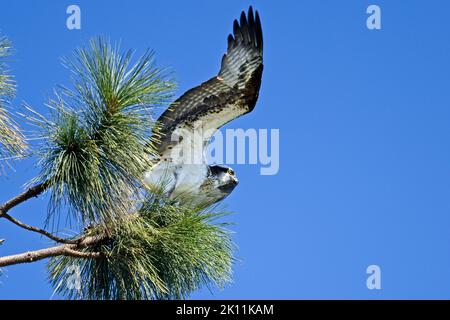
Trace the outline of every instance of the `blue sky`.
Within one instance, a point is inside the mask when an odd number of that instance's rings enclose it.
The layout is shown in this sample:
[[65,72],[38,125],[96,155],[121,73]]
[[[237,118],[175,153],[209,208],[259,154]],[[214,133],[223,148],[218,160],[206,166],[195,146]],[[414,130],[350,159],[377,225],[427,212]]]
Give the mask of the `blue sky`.
[[[0,12],[0,31],[14,42],[16,52],[10,65],[19,84],[16,105],[26,101],[40,111],[56,84],[69,84],[69,74],[60,63],[60,57],[66,56],[93,36],[104,35],[142,53],[147,47],[156,50],[158,63],[174,69],[180,93],[216,74],[234,18],[251,4],[261,13],[265,42],[263,83],[257,107],[252,113],[229,124],[226,128],[280,128],[280,172],[273,176],[261,176],[256,165],[233,165],[241,183],[225,202],[229,210],[236,213],[231,216],[240,262],[234,267],[234,282],[221,290],[195,292],[191,298],[246,298],[265,299],[354,298],[367,299],[450,298],[450,27],[448,23],[449,1],[384,1],[205,1],[21,1],[3,0]],[[10,267],[0,279],[0,299],[16,298],[49,299],[53,292],[47,282],[44,262]],[[1,255],[45,247],[49,242],[2,222],[0,226],[0,237],[8,240],[0,249]],[[16,194],[38,171],[31,159],[16,164],[16,171],[0,178],[0,198],[2,202]],[[10,213],[31,224],[42,225],[48,199],[41,197],[17,208]],[[82,12],[82,29],[70,31],[66,28],[66,7],[71,4],[79,5]],[[382,290],[368,290],[366,286],[366,267],[373,264],[379,265],[382,272]],[[366,8],[371,4],[380,5],[382,13],[382,30],[366,29]]]

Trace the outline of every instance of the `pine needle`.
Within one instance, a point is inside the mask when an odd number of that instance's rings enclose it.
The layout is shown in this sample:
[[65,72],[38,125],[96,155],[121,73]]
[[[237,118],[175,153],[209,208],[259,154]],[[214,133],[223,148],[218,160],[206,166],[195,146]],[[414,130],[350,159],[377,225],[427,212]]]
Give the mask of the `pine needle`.
[[[197,208],[180,207],[154,198],[149,200],[143,205],[138,214],[127,216],[107,231],[112,235],[106,243],[86,250],[91,251],[102,252],[106,258],[94,259],[76,259],[69,257],[54,257],[49,263],[50,281],[57,292],[69,298],[80,299],[182,299],[201,287],[214,285],[221,287],[231,280],[232,254],[234,249],[229,232],[226,228],[227,224],[216,221],[224,215]],[[73,279],[73,270],[79,270],[80,277],[78,280],[81,285],[78,291],[67,285]],[[106,231],[99,227],[89,232],[97,234]]]
[[26,148],[25,140],[17,125],[11,116],[7,109],[8,104],[15,93],[15,83],[5,66],[4,58],[10,55],[11,51],[11,44],[5,37],[0,37],[0,165],[7,163],[7,160],[21,156]]
[[65,204],[76,220],[86,224],[105,222],[134,210],[134,204],[130,199],[137,198],[141,191],[141,179],[144,172],[151,166],[149,154],[153,152],[149,147],[151,128],[153,124],[151,114],[153,109],[167,102],[170,98],[174,85],[163,70],[155,66],[153,53],[149,51],[133,61],[131,50],[122,55],[118,46],[111,46],[105,39],[91,40],[89,47],[78,48],[72,58],[63,60],[73,75],[73,88],[60,88],[48,105],[51,114],[48,118],[35,112],[28,118],[41,128],[41,139],[46,142],[40,146],[39,155],[42,170],[36,181],[49,181],[51,186],[51,201],[48,219],[58,216],[59,209]]

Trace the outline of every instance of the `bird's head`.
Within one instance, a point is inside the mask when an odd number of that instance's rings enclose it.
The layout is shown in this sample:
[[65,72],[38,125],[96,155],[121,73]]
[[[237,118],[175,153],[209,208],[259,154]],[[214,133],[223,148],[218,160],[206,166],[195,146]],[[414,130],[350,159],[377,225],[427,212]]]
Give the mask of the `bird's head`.
[[217,187],[221,190],[225,192],[231,193],[232,190],[237,186],[238,182],[238,180],[235,174],[234,170],[228,167],[219,166],[215,165],[217,166],[212,166],[210,167],[211,173],[214,177],[216,181],[217,185]]

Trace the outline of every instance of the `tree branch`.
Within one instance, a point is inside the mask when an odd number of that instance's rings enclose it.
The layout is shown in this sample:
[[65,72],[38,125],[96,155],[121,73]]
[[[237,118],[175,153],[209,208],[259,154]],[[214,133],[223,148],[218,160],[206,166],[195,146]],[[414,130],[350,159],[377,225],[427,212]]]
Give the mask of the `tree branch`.
[[58,237],[47,231],[30,225],[24,223],[14,218],[8,214],[3,212],[0,209],[0,218],[4,218],[15,224],[20,227],[29,231],[35,232],[45,236],[52,240],[53,240],[60,243],[69,244],[76,244],[80,242],[81,238],[75,239],[66,239]]
[[2,257],[0,257],[0,267],[3,267],[16,264],[29,263],[37,261],[51,257],[60,256],[70,256],[76,258],[100,258],[104,255],[99,252],[83,252],[78,250],[98,244],[103,240],[105,240],[105,236],[97,236],[95,237],[87,237],[82,240],[77,244],[66,244],[43,249]]
[[21,194],[11,199],[5,203],[0,207],[0,211],[4,213],[6,213],[12,208],[28,200],[33,197],[36,197],[45,191],[50,185],[51,184],[47,181],[29,188]]
[[1,206],[0,207],[0,218],[4,218],[8,220],[16,225],[29,231],[35,232],[45,236],[54,241],[66,244],[76,244],[80,242],[81,238],[77,239],[66,239],[58,237],[47,231],[24,223],[14,218],[7,213],[10,209],[24,202],[33,197],[36,197],[42,193],[51,185],[47,182],[45,182],[32,187],[31,187],[25,191],[21,194],[8,201]]

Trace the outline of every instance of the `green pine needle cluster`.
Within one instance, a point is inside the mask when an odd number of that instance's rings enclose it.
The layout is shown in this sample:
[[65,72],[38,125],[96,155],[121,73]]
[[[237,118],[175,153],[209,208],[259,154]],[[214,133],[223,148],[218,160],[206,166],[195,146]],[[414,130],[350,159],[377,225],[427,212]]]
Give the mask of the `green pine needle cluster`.
[[24,138],[15,122],[11,117],[9,112],[6,110],[9,100],[14,96],[15,90],[15,83],[8,71],[3,60],[6,57],[10,55],[11,49],[11,44],[5,37],[0,37],[0,166],[6,162],[7,160],[21,155],[26,148]]
[[[233,245],[225,224],[215,221],[223,216],[200,208],[181,207],[152,198],[143,205],[138,214],[130,215],[123,218],[106,231],[102,226],[89,231],[90,236],[107,232],[111,235],[102,244],[85,250],[104,253],[102,258],[78,259],[63,256],[51,259],[49,263],[50,279],[57,292],[73,299],[182,299],[188,297],[191,292],[212,283],[220,287],[231,280],[231,269],[233,261]],[[77,280],[72,277],[77,269],[80,276],[78,280],[81,285],[77,290],[69,284]]]
[[150,158],[149,137],[153,123],[151,113],[154,108],[166,103],[170,98],[174,85],[164,72],[155,65],[152,52],[148,52],[137,59],[133,60],[131,51],[121,55],[119,46],[112,47],[103,38],[90,41],[90,46],[78,49],[72,58],[64,60],[65,65],[73,72],[73,89],[61,88],[56,94],[56,98],[49,103],[52,117],[45,117],[35,113],[30,119],[42,129],[44,142],[39,151],[41,173],[37,180],[48,182],[51,187],[51,201],[49,216],[53,218],[63,203],[77,220],[83,223],[105,222],[133,210],[130,199],[139,195],[143,173],[150,167]]

